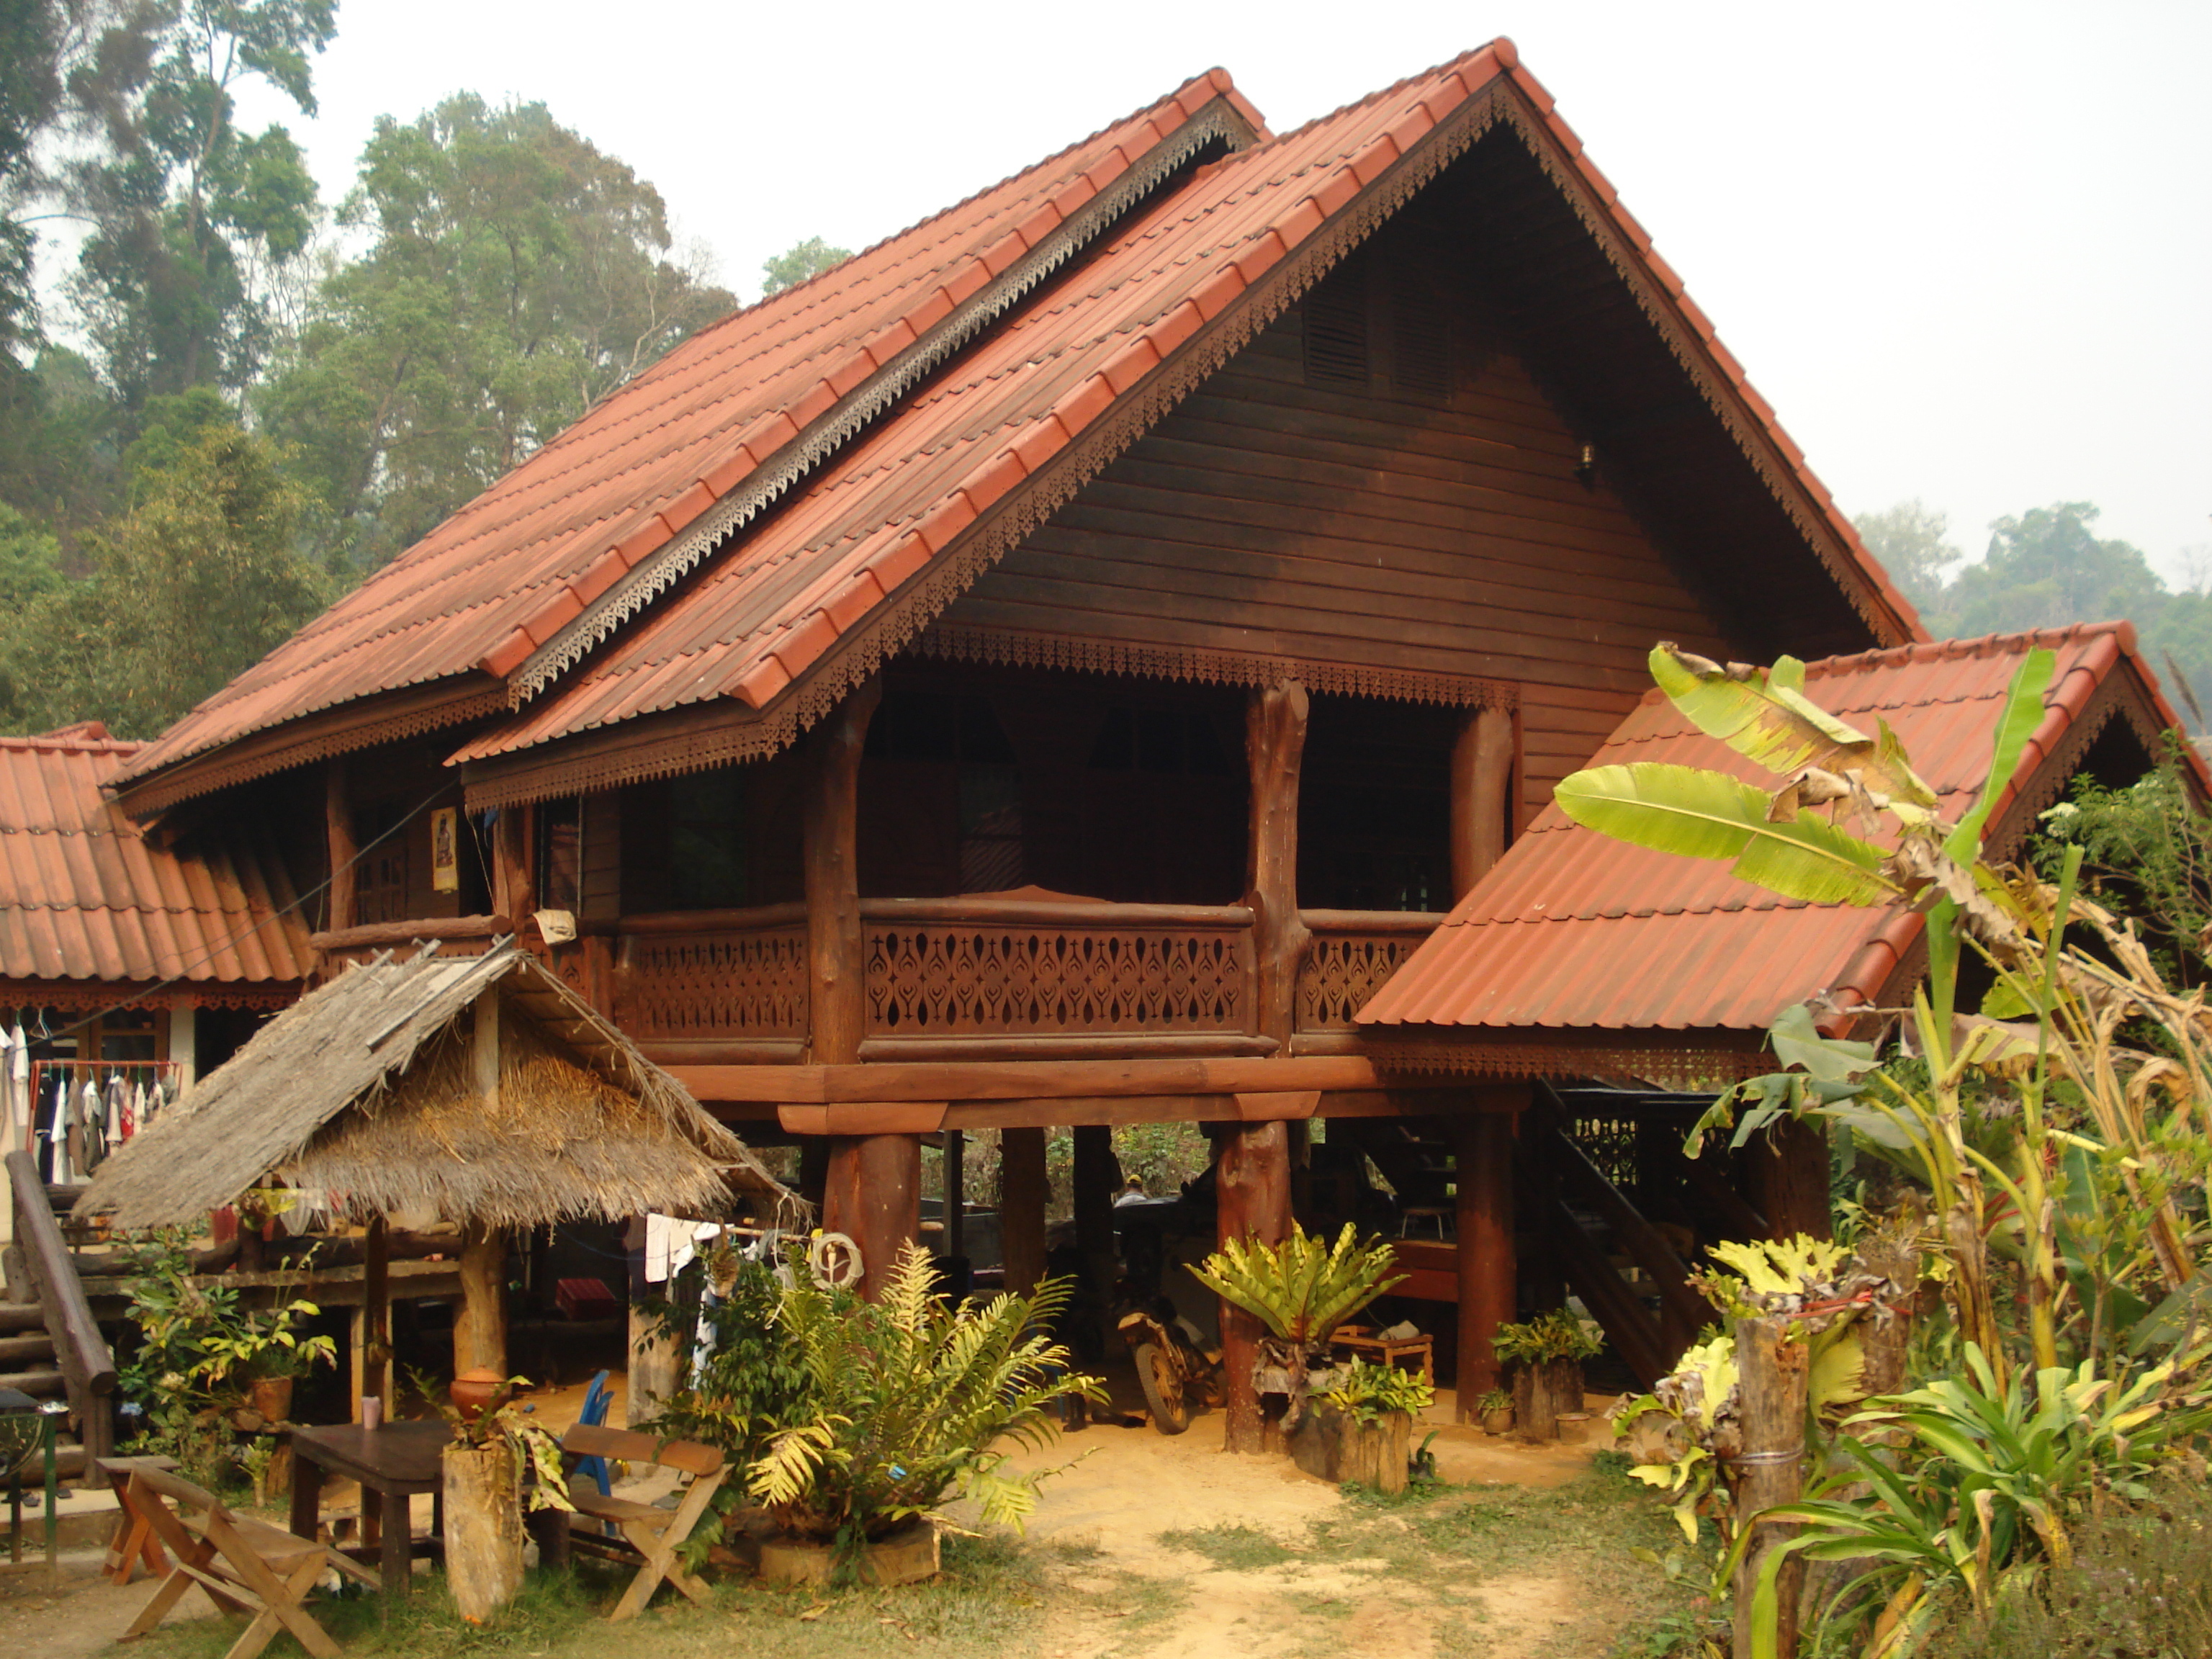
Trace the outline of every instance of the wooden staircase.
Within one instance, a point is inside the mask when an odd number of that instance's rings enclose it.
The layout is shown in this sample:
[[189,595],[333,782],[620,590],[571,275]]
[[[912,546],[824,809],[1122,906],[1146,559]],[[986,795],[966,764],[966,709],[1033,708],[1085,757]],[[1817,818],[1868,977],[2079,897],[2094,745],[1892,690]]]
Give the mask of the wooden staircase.
[[94,1459],[112,1453],[116,1370],[111,1348],[98,1325],[58,1220],[75,1194],[45,1186],[29,1154],[15,1151],[4,1159],[15,1229],[10,1256],[20,1251],[21,1277],[9,1272],[7,1294],[30,1299],[0,1300],[0,1384],[40,1400],[65,1401],[70,1411],[63,1429],[59,1468],[64,1478],[82,1479]]

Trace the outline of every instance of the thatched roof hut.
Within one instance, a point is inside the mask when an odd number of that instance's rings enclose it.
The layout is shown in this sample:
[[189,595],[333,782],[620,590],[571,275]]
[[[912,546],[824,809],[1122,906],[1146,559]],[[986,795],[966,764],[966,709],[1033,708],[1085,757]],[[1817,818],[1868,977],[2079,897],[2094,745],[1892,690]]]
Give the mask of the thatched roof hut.
[[[194,1222],[270,1178],[329,1216],[362,1221],[428,1209],[451,1221],[493,1229],[538,1227],[579,1218],[618,1218],[653,1211],[715,1217],[742,1199],[762,1215],[787,1221],[805,1206],[677,1083],[529,954],[505,942],[480,957],[444,958],[428,949],[408,960],[357,964],[283,1012],[103,1166],[76,1207],[127,1230]],[[495,1008],[496,1036],[481,1023]]]

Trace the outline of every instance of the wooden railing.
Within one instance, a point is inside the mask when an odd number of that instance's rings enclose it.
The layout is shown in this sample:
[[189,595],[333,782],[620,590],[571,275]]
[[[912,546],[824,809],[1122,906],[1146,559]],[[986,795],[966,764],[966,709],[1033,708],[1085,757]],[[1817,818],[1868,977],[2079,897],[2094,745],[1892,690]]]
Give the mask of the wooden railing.
[[[1261,1038],[1250,908],[971,897],[862,900],[860,910],[867,1049],[876,1054],[918,1044],[1085,1042],[1244,1041],[1254,1053],[1273,1049]],[[808,1034],[809,986],[805,905],[793,904],[627,917],[613,949],[611,1013],[625,1031],[665,1060],[795,1059]],[[1301,914],[1310,936],[1295,984],[1293,1030],[1349,1043],[1353,1016],[1442,920],[1434,914],[1310,910]]]
[[1300,914],[1311,936],[1298,969],[1294,1004],[1294,1030],[1299,1033],[1351,1032],[1357,1011],[1388,981],[1443,919],[1441,914],[1424,912],[1380,912],[1307,909]]
[[53,1212],[53,1202],[30,1153],[15,1150],[6,1154],[5,1162],[12,1201],[15,1243],[21,1247],[63,1378],[70,1413],[78,1419],[80,1436],[88,1461],[109,1455],[112,1449],[112,1402],[118,1376],[112,1352],[95,1319]]
[[863,901],[867,1030],[875,1037],[1104,1036],[1249,1031],[1252,1019],[1251,911],[1244,908],[947,899]]

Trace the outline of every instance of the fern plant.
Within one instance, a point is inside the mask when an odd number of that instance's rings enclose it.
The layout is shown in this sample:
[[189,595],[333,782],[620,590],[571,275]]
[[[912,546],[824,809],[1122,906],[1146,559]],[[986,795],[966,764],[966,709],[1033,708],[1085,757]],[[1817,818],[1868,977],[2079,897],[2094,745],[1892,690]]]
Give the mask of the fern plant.
[[931,1257],[910,1243],[897,1260],[881,1302],[871,1304],[799,1269],[777,1316],[781,1334],[809,1378],[808,1419],[782,1427],[752,1468],[745,1484],[791,1535],[832,1542],[847,1563],[867,1543],[957,1498],[976,1498],[984,1520],[1020,1526],[1035,1510],[1039,1484],[1056,1470],[1008,1474],[1003,1441],[1033,1450],[1055,1434],[1047,1408],[1069,1395],[1103,1402],[1101,1380],[1072,1371],[1067,1350],[1045,1335],[1068,1300],[1069,1280],[1048,1280],[1028,1299],[1009,1294],[951,1309],[934,1292]]
[[1389,1245],[1377,1239],[1362,1246],[1352,1224],[1347,1222],[1332,1247],[1293,1223],[1291,1235],[1275,1246],[1249,1239],[1232,1239],[1190,1270],[1202,1284],[1228,1302],[1261,1320],[1272,1335],[1301,1353],[1322,1347],[1337,1328],[1404,1278],[1390,1274],[1395,1261]]

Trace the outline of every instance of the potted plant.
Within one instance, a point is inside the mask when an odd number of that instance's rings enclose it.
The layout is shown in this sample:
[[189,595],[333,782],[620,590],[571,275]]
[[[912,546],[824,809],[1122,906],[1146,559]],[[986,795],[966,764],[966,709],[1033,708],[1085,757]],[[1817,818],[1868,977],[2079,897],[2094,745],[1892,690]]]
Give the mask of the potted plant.
[[1357,1482],[1390,1494],[1405,1490],[1411,1464],[1410,1432],[1413,1421],[1434,1403],[1434,1389],[1417,1372],[1357,1358],[1332,1370],[1328,1385],[1288,1437],[1291,1454],[1299,1468],[1337,1484]]
[[1522,1438],[1544,1442],[1556,1437],[1558,1418],[1564,1413],[1580,1413],[1583,1407],[1582,1361],[1602,1349],[1602,1333],[1594,1321],[1579,1318],[1565,1309],[1559,1308],[1523,1323],[1503,1323],[1493,1334],[1493,1347],[1498,1358],[1513,1368],[1515,1418]]
[[1019,1525],[1035,1509],[1038,1484],[1055,1470],[1007,1474],[1001,1441],[1038,1447],[1057,1433],[1049,1413],[1065,1397],[1104,1400],[1100,1380],[1073,1372],[1066,1349],[1045,1336],[1066,1305],[1069,1281],[1048,1280],[1030,1298],[1006,1294],[951,1308],[936,1295],[934,1265],[927,1252],[910,1243],[895,1264],[880,1301],[872,1304],[816,1278],[799,1258],[775,1314],[786,1350],[805,1373],[798,1398],[782,1402],[790,1415],[750,1469],[745,1486],[773,1517],[778,1534],[761,1545],[761,1576],[784,1583],[854,1578],[883,1584],[928,1577],[938,1569],[935,1509],[963,1495],[978,1499],[983,1520]]
[[1481,1395],[1477,1404],[1480,1424],[1486,1434],[1494,1437],[1504,1435],[1512,1429],[1515,1419],[1512,1396],[1504,1389],[1493,1387]]
[[[495,1406],[464,1407],[441,1399],[434,1383],[418,1375],[410,1378],[416,1393],[447,1423],[454,1437],[442,1450],[444,1560],[448,1588],[463,1618],[481,1624],[514,1598],[524,1579],[524,1508],[571,1510],[559,1440],[532,1414],[533,1407],[502,1401]],[[528,1384],[526,1378],[507,1378],[503,1395]]]
[[1309,1373],[1329,1368],[1328,1338],[1344,1322],[1404,1278],[1389,1276],[1395,1261],[1389,1245],[1378,1240],[1359,1244],[1353,1224],[1346,1223],[1332,1247],[1293,1223],[1291,1235],[1277,1245],[1234,1238],[1189,1271],[1222,1298],[1260,1319],[1268,1330],[1255,1359],[1254,1382],[1261,1393],[1287,1393],[1291,1404],[1281,1426],[1286,1437],[1296,1431],[1305,1411]]

